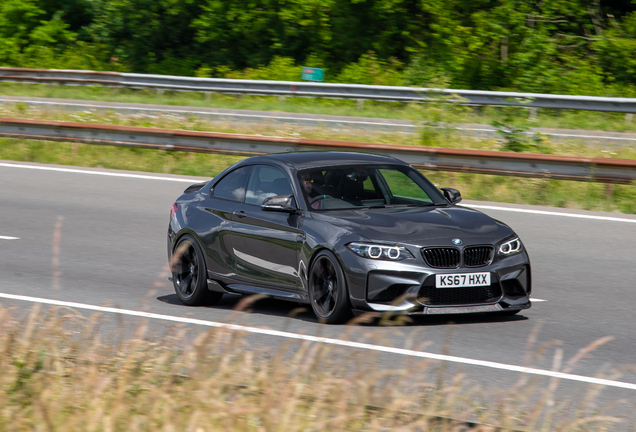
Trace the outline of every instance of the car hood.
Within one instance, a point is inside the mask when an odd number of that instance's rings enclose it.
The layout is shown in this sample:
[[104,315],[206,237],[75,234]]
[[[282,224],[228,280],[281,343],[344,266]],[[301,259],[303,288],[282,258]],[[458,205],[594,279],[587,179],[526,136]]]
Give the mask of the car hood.
[[373,241],[408,244],[418,246],[434,246],[452,245],[451,240],[457,238],[461,239],[463,245],[478,244],[493,244],[515,233],[506,225],[478,211],[464,207],[454,206],[451,207],[426,207],[392,208],[357,210],[342,210],[320,213],[316,212],[312,213],[313,218],[345,229]]

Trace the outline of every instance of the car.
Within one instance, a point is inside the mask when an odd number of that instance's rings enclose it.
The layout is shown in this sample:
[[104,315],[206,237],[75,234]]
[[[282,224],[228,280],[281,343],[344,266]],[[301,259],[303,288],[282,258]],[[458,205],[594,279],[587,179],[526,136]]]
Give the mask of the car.
[[419,315],[473,313],[512,315],[531,306],[531,267],[528,254],[520,238],[509,226],[476,210],[460,206],[461,194],[453,188],[438,188],[416,169],[397,159],[385,156],[350,152],[289,152],[247,158],[231,166],[211,180],[189,186],[172,206],[167,236],[168,255],[176,294],[185,305],[208,305],[217,303],[224,294],[261,294],[278,299],[309,304],[319,321],[326,323],[344,323],[356,314],[367,312]]

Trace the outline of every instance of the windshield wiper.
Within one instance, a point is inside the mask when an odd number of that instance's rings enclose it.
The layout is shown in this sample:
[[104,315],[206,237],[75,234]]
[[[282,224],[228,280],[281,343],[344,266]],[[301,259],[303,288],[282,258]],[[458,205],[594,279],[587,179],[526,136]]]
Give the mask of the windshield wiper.
[[388,204],[369,206],[363,206],[358,209],[370,209],[391,208],[395,208],[418,207],[442,206],[447,204],[445,203],[434,203],[430,203],[412,204]]
[[416,207],[422,207],[437,206],[446,205],[446,203],[436,203],[431,202],[431,203],[413,204],[407,204],[407,206]]
[[408,204],[385,204],[381,205],[378,205],[366,207],[365,208],[375,209],[376,208],[393,208],[406,207],[410,205]]

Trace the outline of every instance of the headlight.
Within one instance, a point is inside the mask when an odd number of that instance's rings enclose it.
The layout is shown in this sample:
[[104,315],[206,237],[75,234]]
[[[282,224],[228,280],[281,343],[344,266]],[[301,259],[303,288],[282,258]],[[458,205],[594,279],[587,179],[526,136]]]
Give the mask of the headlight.
[[522,250],[522,244],[518,237],[508,241],[507,241],[499,246],[498,253],[501,255],[509,256],[517,253]]
[[345,246],[358,255],[365,258],[385,260],[398,261],[408,258],[413,258],[413,256],[408,249],[398,246],[390,246],[362,243],[350,243]]

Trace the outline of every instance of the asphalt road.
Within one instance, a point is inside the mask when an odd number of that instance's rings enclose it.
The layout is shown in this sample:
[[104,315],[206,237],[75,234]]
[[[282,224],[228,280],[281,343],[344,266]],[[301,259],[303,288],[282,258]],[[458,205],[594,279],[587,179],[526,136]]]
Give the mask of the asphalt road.
[[[343,337],[344,327],[320,325],[309,311],[289,318],[296,304],[265,300],[256,304],[251,311],[236,314],[233,308],[241,297],[228,296],[216,307],[190,308],[179,304],[170,282],[161,274],[166,265],[166,232],[171,204],[187,185],[201,179],[154,174],[4,162],[0,163],[0,294],[11,294],[152,312],[158,314],[220,322],[232,320],[244,325],[376,344],[388,347],[409,348],[435,354],[446,354],[469,360],[468,364],[449,363],[452,368],[460,368],[469,378],[488,386],[508,386],[518,379],[519,373],[474,364],[480,360],[515,366],[524,365],[528,338],[533,329],[538,329],[538,344],[554,340],[560,342],[529,365],[546,370],[551,370],[556,347],[563,349],[564,363],[589,343],[606,336],[615,337],[576,364],[570,373],[588,377],[600,376],[636,385],[636,373],[613,374],[619,367],[635,363],[636,334],[635,303],[636,216],[494,203],[471,202],[486,213],[511,225],[524,241],[532,260],[535,297],[544,301],[534,303],[531,309],[511,318],[468,316],[420,318],[410,325],[391,327],[368,325],[349,329]],[[608,402],[620,398],[636,401],[636,391],[609,386],[600,400]],[[377,357],[377,368],[394,368],[407,360],[403,354],[386,352]],[[287,340],[275,335],[254,335],[255,344],[276,347]],[[561,387],[573,394],[593,384],[564,380]],[[59,246],[59,288],[53,278],[52,261],[54,246]],[[25,309],[32,307],[29,302],[0,298],[0,304]],[[55,224],[61,227],[59,244],[54,244]],[[151,320],[152,325],[167,325],[162,320]],[[93,175],[89,172],[112,174],[125,176]],[[138,318],[127,317],[131,324]],[[24,166],[46,168],[29,169]]]

